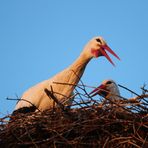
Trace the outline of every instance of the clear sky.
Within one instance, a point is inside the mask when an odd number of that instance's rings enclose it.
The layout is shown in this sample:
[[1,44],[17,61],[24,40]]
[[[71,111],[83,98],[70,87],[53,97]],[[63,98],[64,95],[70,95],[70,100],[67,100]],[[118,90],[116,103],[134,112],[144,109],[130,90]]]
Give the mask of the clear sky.
[[[140,87],[145,83],[148,84],[148,22],[148,0],[1,0],[0,3],[0,81],[0,114],[4,115],[8,113],[11,113],[15,106],[16,101],[10,101],[6,100],[7,97],[14,98],[20,97],[25,90],[39,82],[49,78],[68,66],[78,57],[86,43],[94,36],[102,36],[107,42],[110,47],[118,54],[121,59],[121,62],[111,56],[117,67],[113,67],[105,58],[93,59],[88,65],[82,79],[85,84],[93,86],[97,86],[105,79],[112,78],[118,83],[123,85],[133,90],[138,93],[141,93]],[[121,90],[122,96],[132,95]]]

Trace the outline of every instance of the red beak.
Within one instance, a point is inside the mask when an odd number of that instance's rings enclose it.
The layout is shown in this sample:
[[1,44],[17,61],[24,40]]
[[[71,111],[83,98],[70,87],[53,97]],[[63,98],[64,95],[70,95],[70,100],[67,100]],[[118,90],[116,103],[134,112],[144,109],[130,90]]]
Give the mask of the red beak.
[[[105,93],[108,94],[108,91],[106,90],[106,86],[102,84],[100,86],[94,89],[92,92],[89,93],[89,95],[91,95],[91,97],[97,96],[96,95],[103,95],[103,93]],[[92,95],[91,94],[92,94]]]
[[106,51],[104,50],[107,50],[109,52],[119,60],[120,60],[120,59],[114,51],[106,44],[107,45],[103,45],[100,47],[102,47],[100,51],[102,54],[102,55],[106,57],[113,66],[115,66],[115,65],[111,59],[108,55]]

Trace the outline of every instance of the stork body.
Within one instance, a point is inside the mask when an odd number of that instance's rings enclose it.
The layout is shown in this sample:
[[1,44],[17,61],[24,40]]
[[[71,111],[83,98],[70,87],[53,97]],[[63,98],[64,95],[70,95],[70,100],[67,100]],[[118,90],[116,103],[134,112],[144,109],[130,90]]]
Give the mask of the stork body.
[[[76,60],[72,65],[63,71],[59,73],[50,79],[48,80],[46,80],[32,87],[25,92],[22,97],[23,101],[20,100],[16,106],[15,110],[16,110],[25,106],[31,106],[31,103],[37,107],[38,109],[42,111],[50,108],[53,104],[53,100],[48,97],[44,90],[46,88],[49,90],[51,90],[51,85],[53,90],[55,97],[62,102],[63,101],[67,98],[69,98],[73,90],[74,90],[74,85],[77,84],[79,80],[78,76],[80,76],[81,77],[85,69],[86,64],[89,62],[89,59],[86,60],[81,63],[80,59]],[[56,84],[56,82],[62,83],[73,84],[75,84],[73,85],[68,85]],[[27,100],[28,102],[24,101]]]
[[[83,74],[86,67],[90,60],[94,57],[104,56],[113,64],[112,60],[111,60],[107,54],[106,55],[105,49],[119,59],[119,57],[109,48],[104,40],[100,37],[95,37],[97,38],[94,38],[90,41],[88,43],[84,48],[84,49],[80,55],[73,64],[61,72],[57,74],[51,78],[40,83],[28,89],[22,96],[20,101],[16,104],[15,111],[25,107],[30,107],[33,105],[40,110],[43,111],[47,109],[50,109],[53,105],[53,100],[48,97],[44,90],[47,89],[48,89],[50,92],[52,87],[52,89],[54,94],[58,100],[58,101],[62,102],[67,100],[66,99],[70,97],[75,87],[75,86],[79,81],[79,80]],[[62,83],[73,84],[75,85],[68,85],[56,84],[55,82]]]

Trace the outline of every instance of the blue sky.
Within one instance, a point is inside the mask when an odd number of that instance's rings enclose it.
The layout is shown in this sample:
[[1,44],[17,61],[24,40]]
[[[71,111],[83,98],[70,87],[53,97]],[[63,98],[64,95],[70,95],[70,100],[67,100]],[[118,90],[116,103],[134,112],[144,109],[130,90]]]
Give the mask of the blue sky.
[[[89,0],[82,0],[37,0],[0,0],[0,66],[1,70],[0,77],[0,114],[5,115],[12,112],[12,111],[15,106],[16,101],[10,101],[6,100],[7,97],[12,98],[16,98],[16,95],[20,97],[25,90],[39,82],[49,78],[67,67],[78,57],[86,43],[94,36],[102,36],[107,42],[110,47],[118,54],[122,61],[117,60],[111,56],[117,67],[113,67],[105,58],[93,59],[88,65],[82,79],[85,84],[93,86],[97,86],[105,79],[109,78],[113,79],[118,83],[128,87],[138,93],[141,93],[140,87],[145,83],[148,84],[148,69],[147,67],[148,61],[148,1],[146,0],[141,1],[139,0]],[[121,90],[122,96],[131,97],[131,94]]]

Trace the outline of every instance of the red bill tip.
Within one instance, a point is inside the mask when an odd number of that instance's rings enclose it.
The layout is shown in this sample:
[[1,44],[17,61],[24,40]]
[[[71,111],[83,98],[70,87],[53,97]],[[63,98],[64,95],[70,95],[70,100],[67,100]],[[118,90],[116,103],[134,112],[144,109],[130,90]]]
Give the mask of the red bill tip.
[[102,45],[101,48],[102,46],[101,52],[109,61],[114,67],[115,65],[111,59],[108,55],[105,50],[107,50],[109,52],[119,60],[120,60],[120,59],[114,51],[106,44],[107,45]]
[[113,62],[104,49],[99,50],[101,51],[102,55],[104,55],[114,67],[115,65]]
[[103,46],[104,50],[105,49],[113,55],[119,60],[120,60],[120,59],[116,53],[107,45]]
[[[102,84],[93,90],[92,92],[89,93],[89,95],[91,95],[91,97],[93,97],[99,94],[101,90],[105,90],[105,86]],[[94,94],[93,94],[94,93]],[[91,94],[92,94],[92,95]]]

